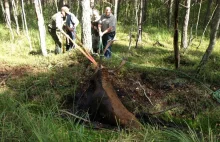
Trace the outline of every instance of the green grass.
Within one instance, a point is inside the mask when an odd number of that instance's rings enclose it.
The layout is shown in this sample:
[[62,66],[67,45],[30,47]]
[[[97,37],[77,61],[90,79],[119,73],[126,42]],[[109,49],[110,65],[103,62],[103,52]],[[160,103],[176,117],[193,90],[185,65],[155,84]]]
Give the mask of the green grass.
[[[64,103],[69,96],[74,96],[79,88],[86,79],[86,77],[91,75],[91,71],[88,66],[89,62],[80,52],[74,51],[59,55],[53,55],[54,45],[51,38],[47,33],[47,40],[46,40],[49,56],[45,57],[41,55],[38,39],[38,33],[36,27],[30,28],[30,32],[33,48],[35,54],[30,54],[29,45],[26,36],[22,33],[16,37],[14,41],[8,38],[9,33],[3,24],[0,24],[1,37],[0,54],[0,62],[6,69],[4,72],[6,77],[5,84],[0,87],[0,117],[1,121],[0,126],[1,141],[82,141],[110,141],[114,142],[129,141],[191,141],[195,142],[200,141],[207,141],[214,142],[219,140],[219,119],[220,115],[218,111],[219,106],[215,106],[214,111],[204,110],[199,115],[196,120],[189,119],[181,120],[183,118],[172,118],[172,115],[166,114],[165,119],[171,118],[176,122],[180,122],[185,121],[189,127],[183,130],[162,128],[158,126],[153,126],[145,125],[143,129],[139,131],[129,131],[123,130],[119,131],[107,130],[95,130],[88,127],[74,117],[61,114],[60,110],[65,108]],[[127,28],[118,25],[117,40],[113,47],[113,57],[109,60],[104,60],[104,66],[111,68],[116,68],[124,57],[129,61],[121,70],[119,75],[123,76],[129,71],[145,72],[149,74],[151,78],[157,78],[169,76],[176,74],[182,76],[174,68],[173,58],[172,31],[150,27],[144,28],[143,38],[137,49],[134,48],[136,39],[132,38],[132,46],[130,52],[128,48],[128,37],[129,31],[124,30]],[[201,46],[197,51],[196,47],[200,41],[197,38],[185,54],[181,54],[182,63],[179,71],[191,76],[195,76],[195,70],[201,59],[204,52],[208,45],[208,39],[205,38]],[[219,48],[215,48],[206,67],[201,73],[199,80],[204,83],[212,85],[217,84],[220,78],[219,70],[220,68]],[[169,101],[181,101],[185,99],[180,95],[177,97],[172,98],[172,93]],[[154,46],[156,40],[165,45],[164,47]],[[202,100],[199,107],[206,103]],[[215,47],[219,44],[218,40]],[[134,36],[137,34],[133,31]],[[192,108],[194,109],[201,109],[202,108]],[[70,109],[74,109],[73,105]]]

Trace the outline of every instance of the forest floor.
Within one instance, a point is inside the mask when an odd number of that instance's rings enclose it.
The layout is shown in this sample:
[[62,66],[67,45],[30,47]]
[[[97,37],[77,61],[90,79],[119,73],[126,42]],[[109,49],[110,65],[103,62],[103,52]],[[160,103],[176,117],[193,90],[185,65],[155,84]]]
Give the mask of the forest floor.
[[[138,117],[144,123],[149,123],[153,125],[161,125],[169,127],[170,123],[173,122],[177,126],[186,121],[192,122],[193,120],[200,119],[207,111],[212,110],[218,103],[212,98],[210,88],[214,91],[219,88],[216,84],[212,86],[207,84],[202,83],[192,77],[188,76],[182,72],[170,70],[162,68],[157,68],[142,70],[144,69],[128,69],[124,70],[122,65],[121,70],[113,71],[113,68],[109,68],[109,80],[112,84],[118,96],[127,109]],[[45,66],[25,65],[14,66],[9,63],[1,61],[0,74],[0,85],[2,89],[7,87],[7,80],[18,80],[22,78],[29,78],[30,76],[38,76],[38,74],[47,73],[50,69],[43,67]],[[95,71],[89,62],[78,61],[81,62],[80,66],[85,66],[85,69],[82,74],[77,77],[81,79],[80,84],[75,92],[80,93],[84,92],[88,88],[90,80]],[[73,106],[72,100],[67,100],[75,96],[73,91],[71,92],[63,98],[59,98],[60,102],[64,106]],[[58,82],[51,78],[49,81],[53,86],[53,82]],[[69,63],[68,68],[74,67],[75,64]],[[63,75],[62,80],[68,79],[68,76]],[[217,129],[218,123],[214,125]],[[74,108],[64,108],[70,110]],[[32,96],[31,100],[36,97]]]
[[[113,45],[112,58],[103,60],[102,65],[108,69],[109,73],[109,79],[121,101],[128,110],[136,115],[139,120],[145,125],[149,124],[153,127],[157,128],[158,124],[164,127],[174,127],[189,126],[194,129],[198,130],[203,129],[208,135],[209,131],[208,128],[211,127],[219,140],[220,122],[219,104],[212,96],[213,92],[219,90],[220,86],[219,82],[220,76],[219,72],[220,66],[218,50],[213,53],[203,73],[199,74],[199,78],[195,78],[195,70],[208,44],[207,40],[202,45],[201,49],[197,50],[193,47],[188,50],[185,54],[181,54],[181,66],[179,70],[174,69],[172,39],[169,32],[154,34],[149,31],[143,34],[143,40],[139,47],[129,50],[127,46],[129,38],[127,34],[122,31],[117,34],[118,41]],[[34,132],[37,131],[44,138],[44,129],[55,135],[61,135],[56,131],[51,132],[50,124],[59,129],[64,129],[64,124],[63,119],[56,124],[54,122],[57,118],[44,118],[44,114],[59,114],[59,109],[70,110],[74,110],[73,101],[75,96],[86,91],[88,88],[91,78],[95,71],[94,67],[91,64],[81,53],[75,50],[59,55],[54,55],[53,51],[54,46],[52,40],[48,37],[47,43],[49,56],[45,57],[42,56],[38,44],[34,44],[34,52],[29,53],[28,44],[25,40],[25,36],[18,36],[16,41],[12,42],[4,35],[1,40],[2,44],[0,46],[2,50],[0,54],[0,97],[7,96],[14,100],[13,104],[19,103],[27,108],[27,116],[31,118],[26,125],[26,119],[17,119],[17,116],[21,117],[24,115],[19,112],[24,109],[16,105],[6,106],[10,103],[10,99],[0,100],[1,111],[9,110],[9,114],[5,114],[4,121],[11,125],[1,127],[8,128],[1,132],[6,135],[5,141],[16,133],[20,140],[27,134],[22,131],[24,128],[34,133],[29,133],[24,140],[33,137],[33,139],[37,137]],[[68,124],[63,131],[63,139],[69,131],[70,136],[72,136],[71,129]],[[123,60],[128,61],[119,70],[115,71]],[[32,123],[41,126],[38,130],[29,126]],[[14,131],[10,136],[7,129],[11,129],[13,125]],[[33,43],[38,43],[38,38],[33,38]],[[6,33],[8,32],[4,28],[0,26],[1,30]],[[81,136],[88,141],[87,134]],[[147,135],[143,131],[143,136],[153,136],[151,134]],[[155,136],[156,137],[148,140],[150,141],[154,140],[159,136]],[[46,126],[44,121],[47,121],[49,130]],[[37,37],[36,32],[30,33]],[[157,45],[158,40],[163,46]],[[112,136],[108,133],[108,140]],[[98,61],[99,57],[93,57]],[[71,120],[70,124],[76,122]],[[59,119],[63,118],[58,116]]]

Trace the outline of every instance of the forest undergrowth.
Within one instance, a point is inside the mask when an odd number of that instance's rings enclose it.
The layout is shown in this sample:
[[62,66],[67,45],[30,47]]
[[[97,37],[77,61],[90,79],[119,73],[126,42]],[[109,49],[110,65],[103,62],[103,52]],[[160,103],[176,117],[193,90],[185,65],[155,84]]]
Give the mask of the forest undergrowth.
[[[37,29],[30,29],[31,40],[33,47],[33,51],[29,51],[29,44],[24,33],[16,36],[13,42],[9,37],[9,30],[1,23],[0,28],[1,33],[0,56],[0,107],[1,111],[0,136],[2,141],[113,141],[184,141],[182,142],[191,141],[197,142],[204,141],[208,141],[212,142],[220,140],[220,122],[219,103],[212,97],[212,93],[219,90],[220,86],[219,82],[220,78],[220,49],[215,48],[206,66],[196,79],[196,69],[208,45],[208,38],[204,39],[199,49],[196,48],[199,43],[199,38],[194,40],[192,44],[187,51],[181,51],[181,58],[180,67],[177,71],[174,66],[173,44],[173,31],[155,27],[148,27],[144,29],[142,41],[137,48],[134,47],[136,32],[132,32],[132,44],[129,50],[129,27],[125,28],[119,24],[117,32],[117,41],[113,44],[112,59],[103,59],[103,65],[110,70],[116,69],[120,64],[122,60],[127,60],[126,64],[117,72],[110,75],[111,80],[123,104],[132,112],[138,116],[143,125],[143,130],[125,130],[118,127],[96,127],[96,123],[89,124],[71,115],[64,113],[64,110],[75,114],[82,118],[89,119],[87,114],[80,114],[75,110],[74,101],[74,96],[87,89],[89,80],[94,72],[94,69],[89,61],[79,52],[75,50],[58,55],[54,55],[54,45],[51,38],[47,33],[47,46],[48,56],[44,58],[41,54]],[[99,56],[94,58],[99,62]],[[216,45],[220,44],[218,39]]]

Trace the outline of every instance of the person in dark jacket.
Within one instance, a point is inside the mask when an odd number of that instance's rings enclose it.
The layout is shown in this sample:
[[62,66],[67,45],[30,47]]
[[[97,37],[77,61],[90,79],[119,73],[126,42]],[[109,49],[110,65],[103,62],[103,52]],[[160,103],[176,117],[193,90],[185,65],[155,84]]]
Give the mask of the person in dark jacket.
[[100,18],[99,11],[95,9],[93,9],[92,12],[91,20],[91,24],[92,40],[92,45],[93,51],[94,53],[98,53],[98,49],[100,48],[99,45],[100,47],[99,43],[100,45],[99,41],[100,43],[100,38],[98,28],[98,26]]

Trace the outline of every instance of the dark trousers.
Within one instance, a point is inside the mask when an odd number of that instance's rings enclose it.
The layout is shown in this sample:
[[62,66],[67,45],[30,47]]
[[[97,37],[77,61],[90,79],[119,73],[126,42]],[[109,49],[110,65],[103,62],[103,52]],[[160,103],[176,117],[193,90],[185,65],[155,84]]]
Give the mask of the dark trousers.
[[[104,50],[105,48],[108,43],[108,41],[109,41],[113,40],[115,36],[115,32],[111,32],[111,33],[104,34],[102,37],[103,46]],[[111,44],[106,51],[104,55],[106,58],[110,58],[111,56]]]
[[58,33],[58,31],[56,29],[48,28],[48,31],[51,36],[52,37],[54,41],[56,46],[55,49],[55,54],[57,54],[61,53],[62,50],[61,49],[62,45],[60,41],[58,36],[60,35],[57,35],[61,33]]
[[[74,48],[74,46],[72,42],[71,41],[67,41],[69,39],[66,39],[66,52],[67,51],[73,48]],[[72,31],[68,31],[66,32],[72,40],[75,40],[76,36],[75,38],[76,31],[70,32]]]

